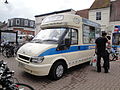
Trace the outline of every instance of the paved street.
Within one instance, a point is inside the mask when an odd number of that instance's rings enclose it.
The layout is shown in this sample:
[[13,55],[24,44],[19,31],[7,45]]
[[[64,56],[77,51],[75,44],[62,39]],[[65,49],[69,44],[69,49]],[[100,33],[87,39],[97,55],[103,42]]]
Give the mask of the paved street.
[[101,73],[97,73],[95,70],[95,67],[90,66],[86,64],[83,64],[73,68],[69,69],[69,70],[62,79],[61,79],[57,81],[52,81],[50,80],[46,77],[39,77],[31,75],[27,73],[26,73],[19,68],[17,67],[17,63],[15,59],[16,58],[4,58],[1,54],[0,56],[0,60],[2,60],[2,59],[8,62],[8,67],[9,65],[10,69],[15,71],[15,76],[21,83],[25,83],[30,85],[36,89],[34,90],[120,90],[120,61],[112,61],[111,64],[111,68],[110,73],[105,74],[103,69]]

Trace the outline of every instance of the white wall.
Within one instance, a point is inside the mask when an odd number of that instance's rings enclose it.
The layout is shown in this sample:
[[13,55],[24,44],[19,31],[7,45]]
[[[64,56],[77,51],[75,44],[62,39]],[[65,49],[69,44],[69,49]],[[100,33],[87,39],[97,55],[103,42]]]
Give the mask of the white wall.
[[[103,31],[107,29],[105,28],[109,26],[109,24],[110,18],[109,20],[110,14],[110,7],[106,7],[108,8],[103,8],[99,9],[89,10],[89,20],[91,20],[97,23],[101,24],[101,30]],[[101,12],[101,20],[96,20],[96,12]]]

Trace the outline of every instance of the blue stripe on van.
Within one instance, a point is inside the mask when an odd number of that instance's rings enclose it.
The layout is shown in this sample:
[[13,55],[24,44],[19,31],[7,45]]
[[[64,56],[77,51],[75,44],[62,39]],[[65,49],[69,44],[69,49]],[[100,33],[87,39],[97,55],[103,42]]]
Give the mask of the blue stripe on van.
[[66,53],[73,52],[86,50],[95,49],[95,45],[82,45],[80,46],[71,46],[69,49],[65,50],[57,51],[56,48],[52,48],[47,50],[39,55],[40,56],[44,56],[57,54]]
[[112,47],[115,47],[120,48],[120,46],[118,45],[112,45]]

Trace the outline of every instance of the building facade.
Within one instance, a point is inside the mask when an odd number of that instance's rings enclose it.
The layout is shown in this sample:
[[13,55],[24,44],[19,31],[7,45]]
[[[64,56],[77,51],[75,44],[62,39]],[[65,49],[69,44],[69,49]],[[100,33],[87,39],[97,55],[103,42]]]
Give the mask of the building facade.
[[18,31],[18,34],[29,35],[34,35],[35,29],[35,21],[33,20],[21,18],[13,18],[8,20],[8,24],[7,27],[8,25],[8,30]]
[[120,6],[120,0],[95,0],[93,4],[91,6],[89,10],[89,20],[91,20],[100,24],[101,24],[101,27],[102,31],[107,31],[108,33],[112,33],[114,31],[115,27],[115,25],[120,25],[120,10],[119,12]]

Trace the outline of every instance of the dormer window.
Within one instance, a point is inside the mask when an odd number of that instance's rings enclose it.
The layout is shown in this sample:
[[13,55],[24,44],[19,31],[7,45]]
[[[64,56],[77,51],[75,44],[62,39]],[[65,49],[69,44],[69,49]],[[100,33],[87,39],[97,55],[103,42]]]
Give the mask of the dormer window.
[[13,20],[9,21],[11,22],[11,25],[9,26],[13,26]]
[[20,25],[20,20],[18,19],[16,19],[16,25]]
[[32,21],[30,21],[30,27],[34,27],[34,22]]
[[96,20],[101,20],[101,12],[96,12]]
[[24,23],[25,26],[28,26],[28,20],[25,20]]

